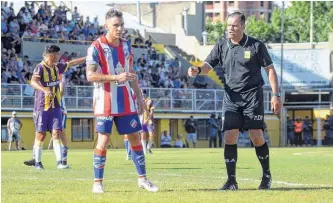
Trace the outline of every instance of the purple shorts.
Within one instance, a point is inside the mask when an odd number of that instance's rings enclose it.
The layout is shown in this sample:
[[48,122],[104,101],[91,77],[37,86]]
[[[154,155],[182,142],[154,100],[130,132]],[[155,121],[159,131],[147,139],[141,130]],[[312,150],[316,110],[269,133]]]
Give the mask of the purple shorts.
[[143,124],[142,127],[142,131],[145,132],[154,132],[154,128],[153,124]]
[[60,108],[54,108],[47,111],[43,111],[35,112],[33,114],[34,121],[36,132],[43,132],[55,130],[60,130],[63,128],[62,123],[62,112]]

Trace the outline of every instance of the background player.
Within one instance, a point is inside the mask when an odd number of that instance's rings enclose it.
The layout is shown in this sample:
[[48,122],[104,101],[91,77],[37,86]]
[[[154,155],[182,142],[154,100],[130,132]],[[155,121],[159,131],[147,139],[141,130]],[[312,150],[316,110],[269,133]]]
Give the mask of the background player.
[[[147,93],[144,89],[143,94],[145,99],[144,99],[146,107],[146,109],[144,112],[143,117],[143,121],[141,137],[141,141],[144,146],[148,146],[147,147],[148,151],[151,155],[152,152],[151,149],[154,142],[154,125],[153,121],[154,113],[154,108],[152,100],[149,98]],[[146,144],[147,135],[148,133],[149,137],[148,144]],[[144,148],[145,151],[145,147]]]
[[52,131],[53,147],[56,156],[57,166],[59,168],[67,167],[61,164],[61,147],[59,137],[60,131],[62,128],[62,114],[60,106],[61,98],[59,84],[59,75],[68,70],[68,67],[80,64],[85,61],[85,57],[73,60],[66,63],[58,63],[60,56],[60,48],[55,45],[46,46],[43,56],[43,61],[35,67],[31,81],[31,85],[35,90],[34,120],[36,131],[36,136],[34,145],[35,163],[35,169],[44,169],[41,160],[43,144],[47,131]]

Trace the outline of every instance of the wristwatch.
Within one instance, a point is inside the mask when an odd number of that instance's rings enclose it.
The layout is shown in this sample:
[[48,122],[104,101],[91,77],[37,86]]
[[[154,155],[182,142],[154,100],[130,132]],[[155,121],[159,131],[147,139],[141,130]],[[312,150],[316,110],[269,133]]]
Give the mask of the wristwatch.
[[272,93],[272,96],[281,97],[280,93]]

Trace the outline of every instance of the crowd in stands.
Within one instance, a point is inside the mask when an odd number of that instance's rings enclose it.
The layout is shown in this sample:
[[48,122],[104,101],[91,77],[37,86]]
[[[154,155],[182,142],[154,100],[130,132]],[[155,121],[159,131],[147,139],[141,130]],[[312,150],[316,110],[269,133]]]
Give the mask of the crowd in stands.
[[[25,6],[16,13],[13,8],[14,4],[12,1],[9,6],[7,1],[1,2],[1,39],[2,43],[1,74],[1,79],[2,83],[19,83],[23,84],[29,82],[31,78],[33,69],[38,62],[33,63],[28,56],[19,57],[21,52],[21,44],[23,40],[58,43],[65,42],[79,44],[90,43],[103,33],[103,29],[99,27],[99,23],[97,17],[92,21],[87,16],[85,21],[78,11],[77,7],[75,7],[70,20],[66,18],[69,11],[65,6],[59,6],[55,9],[46,1],[40,4],[38,9],[36,2],[25,2]],[[71,80],[71,84],[78,85],[83,85],[87,84],[85,77],[84,67],[74,67],[66,77]],[[76,52],[69,54],[67,51],[61,57],[61,61],[66,62],[78,56]]]
[[[76,6],[72,12],[64,6],[55,7],[49,2],[41,2],[38,6],[37,2],[25,2],[25,6],[21,8],[18,12],[14,12],[13,1],[9,6],[7,1],[1,2],[1,16],[2,20],[1,27],[2,54],[1,63],[1,79],[2,83],[17,83],[26,84],[30,81],[34,67],[40,61],[33,61],[27,56],[21,56],[21,44],[23,40],[58,43],[89,44],[104,32],[103,28],[99,27],[99,23],[97,17],[92,21],[87,16],[85,20]],[[133,47],[147,49],[147,54],[142,54],[134,63],[134,67],[138,74],[140,81],[141,87],[170,88],[186,88],[190,86],[187,77],[181,77],[180,72],[181,64],[177,58],[173,60],[166,59],[164,54],[159,54],[153,46],[150,38],[146,41],[139,35],[135,36],[126,29],[123,38],[133,41]],[[66,79],[70,85],[89,85],[86,79],[84,65],[73,67],[66,75]],[[61,57],[60,61],[66,62],[78,56],[78,53],[74,52],[65,51]],[[68,20],[68,12],[73,17]]]
[[[59,6],[54,9],[50,3],[46,1],[42,3],[41,2],[38,9],[36,2],[25,3],[25,5],[16,14],[13,8],[13,3],[11,3],[9,7],[7,2],[1,2],[2,6],[1,12],[2,20],[1,29],[3,38],[5,36],[8,45],[13,44],[12,41],[17,40],[14,44],[18,47],[22,39],[27,40],[47,42],[57,42],[80,43],[89,43],[105,32],[103,28],[99,26],[98,18],[96,17],[92,20],[88,17],[84,18],[79,12],[77,7],[74,7],[74,11],[71,12],[66,6]],[[70,13],[72,17],[69,20],[67,13]],[[16,53],[20,53],[18,49]]]

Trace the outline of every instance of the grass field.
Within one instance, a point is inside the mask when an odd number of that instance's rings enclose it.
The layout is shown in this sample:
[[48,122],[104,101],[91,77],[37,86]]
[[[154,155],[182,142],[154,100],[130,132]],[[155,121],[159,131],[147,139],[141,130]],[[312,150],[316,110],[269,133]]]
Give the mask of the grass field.
[[55,159],[53,151],[46,150],[43,154],[44,171],[38,171],[31,167],[24,166],[22,162],[31,157],[31,151],[2,152],[1,180],[2,186],[2,202],[18,202],[22,203],[31,202],[69,202],[73,203],[80,202],[159,202],[204,202],[208,203],[217,202],[242,202],[246,203],[253,202],[284,202],[321,202],[326,203],[333,202],[333,148],[273,148],[270,152],[271,168],[273,179],[272,191],[260,191],[256,189],[260,183],[261,173],[261,168],[255,154],[254,149],[239,149],[238,156],[237,174],[239,190],[235,192],[220,192],[216,190],[226,181],[225,166],[223,162],[223,149],[155,149],[153,154],[146,157],[148,176],[160,189],[157,193],[149,193],[137,187],[137,178],[133,163],[125,160],[125,150],[108,150],[108,158],[105,169],[105,193],[98,195],[91,193],[92,185],[92,150],[73,150],[69,151],[70,170],[57,170],[55,166]]

